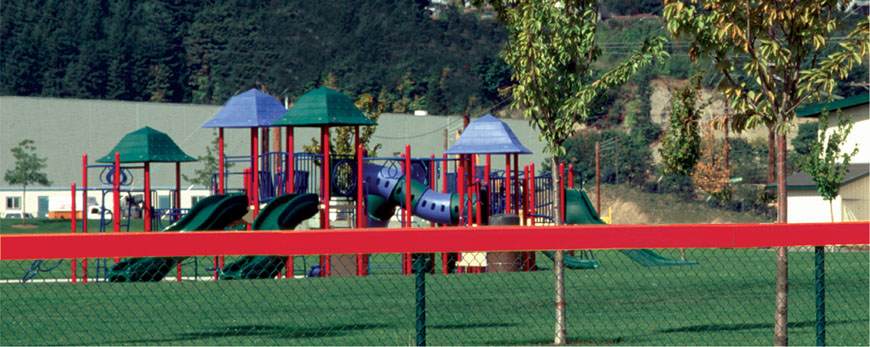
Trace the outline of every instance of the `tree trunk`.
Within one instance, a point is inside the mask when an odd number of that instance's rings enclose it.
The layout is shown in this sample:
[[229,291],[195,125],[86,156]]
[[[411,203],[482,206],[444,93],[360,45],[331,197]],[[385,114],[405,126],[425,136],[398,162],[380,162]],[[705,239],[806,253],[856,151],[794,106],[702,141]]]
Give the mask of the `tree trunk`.
[[25,181],[23,185],[23,190],[21,204],[21,209],[22,213],[21,214],[22,220],[22,224],[26,224],[26,190],[27,184]]
[[[781,346],[788,346],[788,340],[788,252],[786,247],[779,247],[777,250],[776,290],[775,311],[774,345]],[[787,223],[786,164],[786,139],[785,134],[777,134],[776,140],[777,154],[776,168],[777,178],[777,223]]]
[[[555,330],[554,345],[562,345],[566,344],[566,309],[565,298],[564,275],[564,256],[562,250],[555,250],[554,255],[555,299]],[[562,224],[561,217],[561,211],[562,205],[560,188],[561,188],[560,174],[558,168],[555,157],[551,157],[552,192],[554,197],[555,206],[554,219],[557,226]]]
[[769,126],[768,143],[768,158],[767,179],[767,183],[774,183],[776,179],[776,173],[775,175],[776,165],[776,154],[775,135],[774,131],[773,126]]

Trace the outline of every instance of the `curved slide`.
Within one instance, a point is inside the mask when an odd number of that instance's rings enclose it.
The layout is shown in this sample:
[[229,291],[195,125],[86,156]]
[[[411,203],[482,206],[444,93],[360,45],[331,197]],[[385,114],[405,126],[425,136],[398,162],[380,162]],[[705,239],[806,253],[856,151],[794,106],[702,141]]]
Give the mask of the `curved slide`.
[[[247,213],[248,203],[247,197],[239,194],[222,194],[207,197],[199,201],[191,210],[175,223],[167,227],[162,231],[176,231],[181,232],[199,230],[222,230],[231,223],[242,218]],[[114,265],[107,276],[110,282],[137,282],[160,281],[175,265],[187,257],[146,257],[144,258],[129,258]]]
[[[596,224],[605,225],[606,223],[599,217],[586,193],[581,190],[567,189],[565,195],[566,223],[571,224]],[[669,266],[682,265],[692,265],[697,264],[697,261],[688,261],[672,259],[664,257],[648,249],[624,249],[619,251],[634,261],[645,267]],[[581,259],[575,257],[565,256],[565,266],[574,269],[594,269],[599,267],[597,261],[593,260]],[[553,260],[553,252],[544,252],[549,257]]]
[[[252,230],[292,230],[300,223],[314,216],[318,213],[319,198],[314,194],[284,194],[274,199],[259,213],[252,226]],[[279,274],[285,266],[287,256],[267,255],[260,255],[256,256],[245,256],[238,260],[224,266],[220,271],[220,279],[224,280],[245,279],[260,279],[273,278]]]
[[[397,206],[405,207],[405,197],[404,190],[406,185],[403,171],[397,168],[390,168],[372,164],[365,164],[363,173],[368,194],[367,199],[369,227],[385,227],[394,213]],[[458,225],[459,217],[459,208],[460,200],[457,194],[451,194],[438,192],[419,182],[411,179],[411,196],[412,214],[435,223],[450,225]],[[486,201],[482,201],[482,206],[487,206]],[[482,195],[485,200],[486,195]]]

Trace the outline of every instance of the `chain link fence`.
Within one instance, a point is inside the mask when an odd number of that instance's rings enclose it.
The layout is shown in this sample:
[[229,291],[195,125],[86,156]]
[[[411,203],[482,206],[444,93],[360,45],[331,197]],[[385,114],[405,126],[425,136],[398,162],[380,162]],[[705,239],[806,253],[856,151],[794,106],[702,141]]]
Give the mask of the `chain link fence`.
[[[0,345],[303,345],[528,345],[552,343],[554,327],[554,283],[551,260],[542,252],[516,253],[464,253],[453,255],[371,254],[365,266],[368,276],[357,276],[357,255],[331,255],[329,277],[321,277],[320,256],[299,256],[292,258],[293,271],[282,268],[280,278],[253,280],[214,280],[213,257],[186,258],[182,262],[180,283],[176,265],[158,270],[167,272],[160,282],[111,283],[105,268],[96,266],[97,259],[90,259],[87,283],[82,283],[82,263],[78,262],[78,283],[70,283],[71,261],[46,261],[36,267],[46,271],[32,272],[33,261],[0,260]],[[566,274],[568,344],[685,345],[770,345],[773,338],[776,256],[773,248],[730,249],[656,249],[649,254],[671,259],[685,258],[698,264],[673,266],[650,266],[620,250],[575,251]],[[832,345],[869,345],[870,298],[867,248],[829,246],[826,261],[826,343]],[[790,252],[789,335],[791,345],[816,344],[816,303],[813,247],[792,247]],[[244,258],[227,256],[225,266]],[[577,263],[597,265],[578,268]],[[110,269],[115,261],[105,260]]]

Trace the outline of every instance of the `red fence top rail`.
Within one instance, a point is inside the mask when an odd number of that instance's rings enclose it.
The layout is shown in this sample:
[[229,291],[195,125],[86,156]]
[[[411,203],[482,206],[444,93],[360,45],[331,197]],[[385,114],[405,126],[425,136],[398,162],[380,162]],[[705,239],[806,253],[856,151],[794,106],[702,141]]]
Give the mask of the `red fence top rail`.
[[870,222],[850,222],[846,223],[778,224],[655,225],[620,225],[600,226],[578,225],[525,227],[519,226],[494,226],[471,228],[456,227],[401,229],[365,229],[286,231],[266,231],[121,233],[0,235],[0,260],[164,256],[231,255],[259,254],[280,255],[430,252],[551,250],[558,249],[705,248],[746,248],[786,246],[851,245],[867,245],[870,241]]

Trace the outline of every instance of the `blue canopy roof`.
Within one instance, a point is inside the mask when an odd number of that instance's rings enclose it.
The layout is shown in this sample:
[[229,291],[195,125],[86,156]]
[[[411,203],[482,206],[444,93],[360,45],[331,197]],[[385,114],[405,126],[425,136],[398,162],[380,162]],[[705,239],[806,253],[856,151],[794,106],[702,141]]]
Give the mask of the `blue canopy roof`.
[[218,127],[231,128],[240,128],[269,127],[276,120],[280,118],[287,111],[280,101],[274,97],[254,89],[250,90],[232,97],[217,114],[216,116],[202,125],[203,128],[214,128]]
[[454,145],[443,153],[447,154],[532,154],[530,150],[523,146],[507,124],[487,113],[486,115],[469,123],[468,126]]

